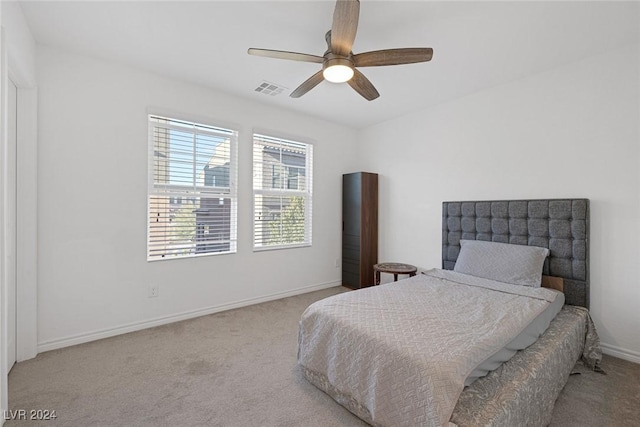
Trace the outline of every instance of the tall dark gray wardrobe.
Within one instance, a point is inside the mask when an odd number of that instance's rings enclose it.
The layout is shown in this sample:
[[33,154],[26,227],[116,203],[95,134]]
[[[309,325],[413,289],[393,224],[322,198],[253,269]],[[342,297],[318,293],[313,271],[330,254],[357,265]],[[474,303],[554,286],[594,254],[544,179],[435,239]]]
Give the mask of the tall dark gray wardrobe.
[[374,173],[359,172],[343,175],[343,205],[342,258],[342,285],[353,289],[357,289],[373,285],[374,281],[373,265],[378,262],[378,175]]

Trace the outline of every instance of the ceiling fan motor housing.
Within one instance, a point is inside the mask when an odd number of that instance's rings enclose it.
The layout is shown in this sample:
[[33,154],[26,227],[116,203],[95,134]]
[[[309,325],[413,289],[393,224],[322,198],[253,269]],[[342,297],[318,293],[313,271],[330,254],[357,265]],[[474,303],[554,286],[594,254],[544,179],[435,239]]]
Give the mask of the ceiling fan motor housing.
[[328,54],[330,55],[325,56],[325,60],[323,63],[323,70],[324,70],[332,66],[340,65],[345,66],[353,69],[355,65],[353,61],[347,58],[341,56],[337,56],[333,54]]

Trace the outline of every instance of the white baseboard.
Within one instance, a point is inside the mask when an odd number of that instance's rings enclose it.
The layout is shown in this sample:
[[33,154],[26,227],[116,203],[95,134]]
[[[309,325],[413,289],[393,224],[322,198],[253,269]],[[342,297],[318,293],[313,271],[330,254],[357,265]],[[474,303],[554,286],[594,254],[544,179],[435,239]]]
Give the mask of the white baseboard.
[[612,356],[632,362],[640,364],[640,353],[636,352],[609,344],[601,343],[603,353]]
[[129,324],[58,339],[38,343],[38,353],[62,348],[132,332],[153,327],[224,311],[248,306],[329,288],[341,285],[341,280],[303,287],[288,291],[271,294],[263,296],[186,312],[177,314]]

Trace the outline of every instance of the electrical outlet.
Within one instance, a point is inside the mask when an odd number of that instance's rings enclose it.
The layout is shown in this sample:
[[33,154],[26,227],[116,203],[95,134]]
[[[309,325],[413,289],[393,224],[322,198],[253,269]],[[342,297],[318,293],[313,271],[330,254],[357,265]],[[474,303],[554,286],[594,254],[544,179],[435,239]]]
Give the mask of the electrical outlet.
[[149,285],[148,294],[148,296],[149,298],[158,297],[159,293],[159,285],[155,284],[151,284],[153,285]]
[[341,264],[340,263],[340,258],[335,258],[334,264],[335,268],[340,268]]

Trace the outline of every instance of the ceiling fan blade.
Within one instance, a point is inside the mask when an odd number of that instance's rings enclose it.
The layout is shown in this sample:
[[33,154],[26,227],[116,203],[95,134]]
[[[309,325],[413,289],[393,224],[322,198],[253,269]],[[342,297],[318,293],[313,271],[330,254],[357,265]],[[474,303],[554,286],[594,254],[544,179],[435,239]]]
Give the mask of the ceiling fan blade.
[[359,71],[356,69],[354,69],[354,76],[347,83],[362,96],[369,101],[372,101],[380,96],[378,92],[371,82]]
[[249,48],[247,54],[253,55],[273,58],[317,63],[322,63],[324,60],[324,58],[319,56],[301,53],[284,51],[264,49],[254,48]]
[[334,12],[331,33],[331,50],[335,55],[348,56],[351,51],[355,38],[358,24],[360,4],[358,0],[337,0]]
[[289,95],[293,98],[298,98],[305,94],[316,86],[324,80],[322,70],[320,70],[304,82]]
[[433,54],[433,48],[400,48],[398,49],[393,49],[373,51],[353,55],[352,59],[357,67],[397,65],[431,61]]

